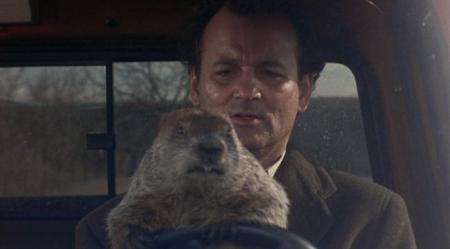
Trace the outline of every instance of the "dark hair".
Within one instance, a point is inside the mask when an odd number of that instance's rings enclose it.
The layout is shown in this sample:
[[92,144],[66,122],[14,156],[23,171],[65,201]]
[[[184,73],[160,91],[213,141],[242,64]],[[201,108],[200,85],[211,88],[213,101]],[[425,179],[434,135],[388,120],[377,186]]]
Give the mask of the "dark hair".
[[301,47],[299,57],[299,73],[312,74],[314,81],[317,79],[325,64],[321,58],[317,44],[317,39],[315,34],[312,29],[306,21],[305,16],[302,12],[302,8],[297,1],[289,0],[204,0],[197,10],[194,21],[185,34],[181,47],[182,59],[185,60],[191,73],[199,73],[201,62],[201,42],[204,31],[207,25],[212,18],[222,7],[226,7],[232,12],[246,17],[257,16],[272,17],[281,14],[287,17],[294,27]]

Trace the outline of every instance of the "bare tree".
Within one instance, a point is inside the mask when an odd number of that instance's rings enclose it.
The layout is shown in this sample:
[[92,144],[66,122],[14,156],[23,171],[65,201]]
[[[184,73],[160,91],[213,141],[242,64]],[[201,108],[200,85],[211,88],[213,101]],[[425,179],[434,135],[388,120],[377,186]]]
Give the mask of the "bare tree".
[[143,63],[123,63],[115,65],[115,97],[120,102],[124,101],[128,102],[143,103],[153,105],[157,104],[164,105],[168,105],[188,101],[188,89],[187,70],[181,63],[175,62],[161,62],[157,63],[145,62]]
[[53,68],[39,68],[39,71],[35,73],[35,77],[26,82],[26,87],[32,101],[41,104],[66,104],[73,103],[98,101],[105,96],[104,87],[91,81],[93,79],[88,76],[94,74],[102,74],[97,70],[87,67],[74,67],[72,68],[61,68],[57,70]]

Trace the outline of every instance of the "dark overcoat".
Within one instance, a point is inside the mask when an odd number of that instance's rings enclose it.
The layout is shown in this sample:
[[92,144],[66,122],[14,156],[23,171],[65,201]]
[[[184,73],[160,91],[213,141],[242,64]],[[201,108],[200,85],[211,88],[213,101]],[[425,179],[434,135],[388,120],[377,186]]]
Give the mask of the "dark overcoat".
[[[288,229],[308,240],[319,249],[415,249],[416,246],[405,203],[400,196],[385,188],[362,178],[338,171],[328,170],[311,164],[298,152],[294,150],[288,150],[282,163],[275,175],[276,179],[284,186],[291,202]],[[121,195],[106,203],[89,214],[79,222],[76,231],[76,249],[99,249],[108,248],[105,220],[109,211],[120,202]]]

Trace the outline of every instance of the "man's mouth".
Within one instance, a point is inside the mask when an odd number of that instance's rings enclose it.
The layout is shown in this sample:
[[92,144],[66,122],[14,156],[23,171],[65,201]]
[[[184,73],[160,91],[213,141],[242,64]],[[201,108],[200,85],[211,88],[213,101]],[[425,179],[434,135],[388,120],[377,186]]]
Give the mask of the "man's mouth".
[[233,124],[238,125],[255,125],[261,122],[262,117],[258,115],[253,113],[240,112],[238,113],[232,114],[230,117]]

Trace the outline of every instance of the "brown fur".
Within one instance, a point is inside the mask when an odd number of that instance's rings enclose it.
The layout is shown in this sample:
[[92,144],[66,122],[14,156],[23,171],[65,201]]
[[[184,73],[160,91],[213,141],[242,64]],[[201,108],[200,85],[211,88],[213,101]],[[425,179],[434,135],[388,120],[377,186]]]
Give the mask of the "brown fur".
[[[164,117],[160,125],[160,130],[152,146],[146,153],[133,177],[128,191],[119,205],[111,211],[107,219],[107,228],[113,249],[123,249],[125,241],[133,240],[129,227],[136,226],[144,229],[155,230],[164,228],[201,227],[206,225],[227,222],[252,222],[286,227],[289,201],[282,187],[271,177],[264,170],[254,157],[241,145],[229,121],[224,117],[193,108],[180,110],[170,113]],[[211,173],[193,172],[189,170],[208,168],[207,163],[200,152],[201,144],[206,144],[207,148],[219,151],[209,164],[220,173]]]

